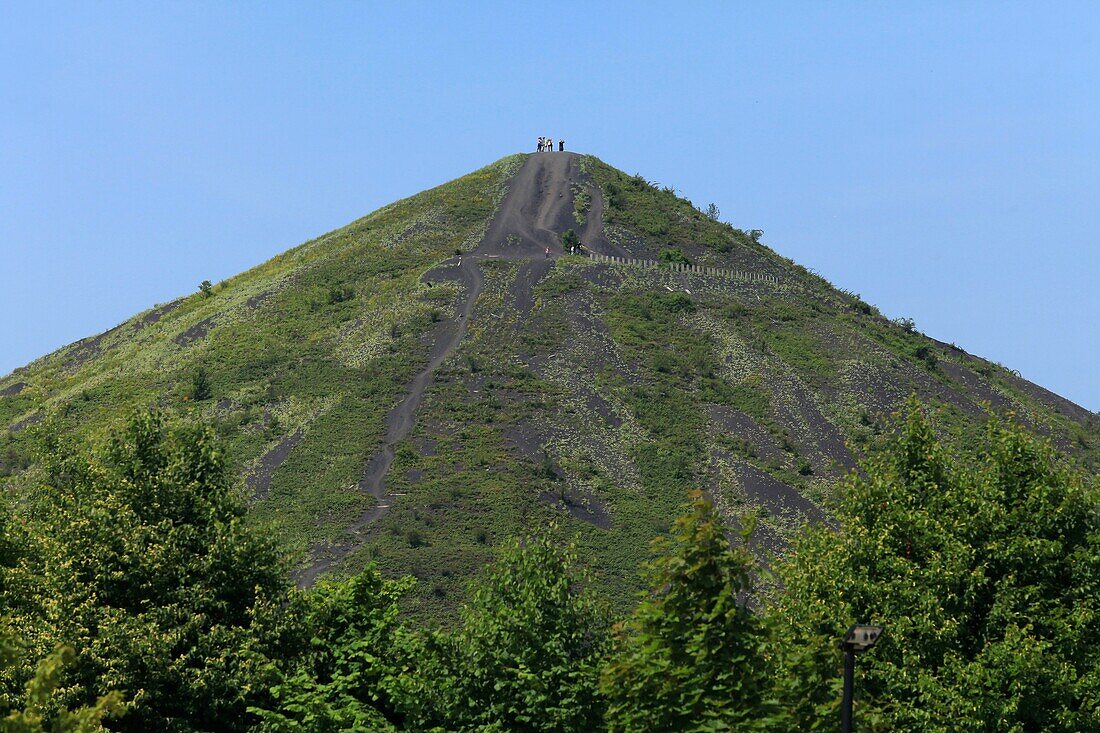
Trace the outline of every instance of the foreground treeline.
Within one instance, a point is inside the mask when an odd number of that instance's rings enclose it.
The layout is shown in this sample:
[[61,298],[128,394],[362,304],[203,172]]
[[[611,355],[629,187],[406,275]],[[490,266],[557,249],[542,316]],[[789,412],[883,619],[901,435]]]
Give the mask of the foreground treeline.
[[196,424],[169,424],[157,413],[139,414],[106,444],[93,450],[48,439],[36,488],[8,509],[0,549],[4,632],[0,730],[239,731],[817,731],[837,728],[841,682],[838,639],[852,621],[883,623],[887,635],[858,665],[856,718],[861,731],[1100,731],[1100,500],[1094,480],[1066,467],[1046,443],[995,420],[964,455],[942,446],[919,406],[913,404],[894,432],[844,485],[834,513],[843,529],[807,528],[785,559],[763,570],[745,548],[751,521],[731,539],[709,503],[696,494],[644,569],[648,589],[628,619],[614,619],[572,547],[557,542],[553,530],[509,541],[476,582],[454,630],[413,629],[402,622],[398,602],[413,581],[383,579],[375,570],[299,593],[269,540],[250,529],[211,430]]

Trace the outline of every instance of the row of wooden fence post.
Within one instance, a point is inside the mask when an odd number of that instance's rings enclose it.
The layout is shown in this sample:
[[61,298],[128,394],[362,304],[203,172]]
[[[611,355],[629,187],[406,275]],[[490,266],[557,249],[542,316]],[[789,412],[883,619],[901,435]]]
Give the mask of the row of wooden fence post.
[[[682,263],[667,263],[670,270],[674,272],[684,272],[697,274],[710,275],[754,282],[766,282],[778,285],[779,279],[775,276],[764,273],[757,273],[713,267],[708,267]],[[589,252],[588,257],[594,261],[633,266],[655,268],[662,264],[658,261],[624,257]]]

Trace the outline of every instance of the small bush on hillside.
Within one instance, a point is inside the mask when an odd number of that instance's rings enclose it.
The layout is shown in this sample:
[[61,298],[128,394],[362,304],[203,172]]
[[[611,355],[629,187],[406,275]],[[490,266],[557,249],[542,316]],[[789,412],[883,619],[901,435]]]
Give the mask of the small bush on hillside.
[[937,368],[938,361],[934,350],[924,343],[916,347],[913,352],[914,357],[921,361],[929,370],[933,370]]
[[330,305],[338,304],[349,300],[353,298],[355,294],[354,290],[350,286],[334,287],[329,292],[328,301]]
[[568,228],[561,236],[561,242],[563,247],[567,252],[580,244],[580,239],[574,229]]
[[586,219],[586,215],[590,205],[590,195],[587,186],[575,184],[571,187],[574,197],[574,219],[578,224],[584,226]]
[[199,367],[193,374],[188,395],[191,400],[197,402],[209,399],[212,395],[212,388],[206,371],[203,367]]
[[898,318],[894,319],[893,323],[903,329],[907,333],[911,334],[916,332],[916,325],[914,319],[910,318]]
[[680,248],[672,248],[661,251],[659,258],[660,262],[672,264],[692,264],[689,259]]
[[612,182],[607,184],[608,203],[610,208],[617,210],[624,210],[627,204],[627,200],[622,188],[616,183]]
[[696,309],[694,303],[688,295],[679,292],[661,296],[661,300],[669,312],[674,313],[694,313]]

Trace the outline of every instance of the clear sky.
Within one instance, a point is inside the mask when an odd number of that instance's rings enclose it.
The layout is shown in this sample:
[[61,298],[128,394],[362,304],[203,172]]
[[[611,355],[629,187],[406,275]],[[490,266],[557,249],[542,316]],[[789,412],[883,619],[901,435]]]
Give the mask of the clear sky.
[[700,206],[713,201],[732,224],[765,230],[764,242],[897,317],[912,317],[925,333],[1004,364],[1095,411],[1100,405],[1100,3],[1042,2],[510,3],[3,3],[0,18],[0,373],[194,289],[203,278],[218,281],[392,201],[534,145],[535,136],[548,133],[625,170],[675,187]]

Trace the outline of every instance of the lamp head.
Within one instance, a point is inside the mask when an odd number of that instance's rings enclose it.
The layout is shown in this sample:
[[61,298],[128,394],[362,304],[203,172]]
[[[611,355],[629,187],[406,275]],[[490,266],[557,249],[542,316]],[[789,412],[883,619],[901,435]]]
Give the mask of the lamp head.
[[858,653],[866,651],[873,647],[883,633],[884,627],[875,625],[861,624],[853,624],[847,631],[841,644],[843,650]]

